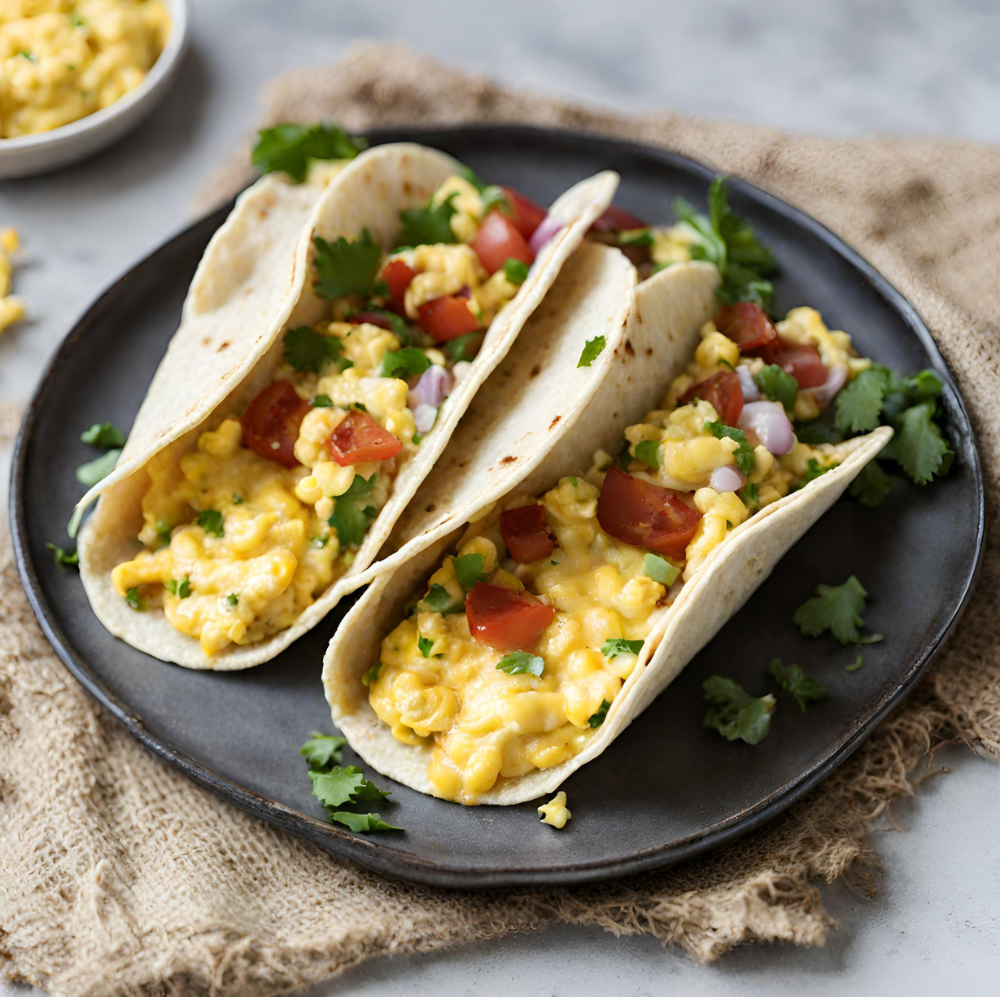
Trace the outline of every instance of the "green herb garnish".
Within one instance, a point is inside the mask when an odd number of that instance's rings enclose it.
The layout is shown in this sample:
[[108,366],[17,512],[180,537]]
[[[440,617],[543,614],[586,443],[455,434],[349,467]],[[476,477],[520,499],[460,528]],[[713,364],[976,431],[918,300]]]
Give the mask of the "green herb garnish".
[[194,523],[204,529],[206,533],[210,533],[218,537],[224,537],[224,517],[221,511],[210,509],[199,511]]
[[404,380],[411,376],[419,375],[426,371],[432,365],[430,360],[422,350],[415,348],[404,348],[397,351],[387,352],[384,356],[378,372],[381,377],[399,378]]
[[510,675],[529,674],[538,677],[542,675],[544,668],[544,662],[542,658],[525,651],[514,651],[505,655],[498,661],[496,668]]
[[611,704],[606,700],[603,699],[597,711],[589,717],[588,722],[589,726],[595,729],[600,727],[604,721]]
[[314,285],[317,294],[322,298],[335,299],[354,294],[368,297],[381,262],[382,249],[373,239],[366,227],[354,242],[341,237],[330,243],[318,236],[314,237],[316,252],[314,264],[316,272]]
[[529,265],[517,259],[509,258],[505,262],[503,268],[506,279],[513,284],[522,284],[527,277],[529,272]]
[[793,622],[805,636],[818,636],[828,631],[843,645],[875,643],[883,639],[881,634],[862,635],[859,629],[866,625],[861,615],[865,610],[867,593],[856,577],[851,575],[845,583],[837,586],[817,585],[815,596],[805,602],[794,614]]
[[799,488],[803,487],[810,482],[839,466],[839,462],[835,462],[830,464],[820,464],[816,458],[808,458],[806,469],[797,487]]
[[319,394],[314,396],[311,403],[314,408],[326,408],[334,406],[332,400],[328,395],[323,394]]
[[398,245],[410,247],[427,244],[453,244],[459,242],[450,225],[450,220],[457,211],[452,202],[458,196],[456,192],[451,194],[437,206],[428,205],[424,207],[400,210],[401,228]]
[[452,358],[455,362],[470,361],[474,360],[478,352],[483,334],[477,330],[456,338],[444,344],[444,349]]
[[77,551],[69,552],[58,546],[52,543],[46,543],[46,547],[53,552],[55,561],[61,570],[66,567],[78,567],[79,563],[79,556]]
[[849,672],[855,672],[861,669],[864,664],[863,655],[858,654],[853,664],[845,666],[845,670]]
[[380,661],[366,670],[362,677],[362,684],[367,687],[369,686],[378,679],[383,663]]
[[282,124],[260,131],[252,153],[252,163],[263,173],[279,171],[286,173],[293,182],[300,183],[305,180],[311,160],[352,159],[367,147],[365,139],[350,137],[341,127],[331,123],[323,123],[310,126],[295,124]]
[[828,697],[830,691],[827,686],[806,675],[800,666],[795,663],[785,667],[778,657],[770,661],[769,672],[775,679],[780,688],[792,695],[798,703],[801,711],[805,712],[808,702],[818,702]]
[[743,430],[723,425],[721,422],[705,422],[705,429],[709,430],[717,439],[728,438],[735,440],[739,445],[732,455],[735,463],[739,469],[745,476],[749,476],[753,471],[755,464],[753,449],[749,444]]
[[788,373],[776,364],[769,364],[753,375],[753,380],[761,392],[769,399],[780,402],[790,415],[794,412],[795,397],[798,390],[798,381],[794,376]]
[[186,577],[180,580],[170,579],[165,580],[163,584],[165,589],[180,599],[187,598],[191,593],[190,579]]
[[438,583],[433,583],[424,598],[417,603],[418,611],[439,613],[443,615],[448,615],[465,611],[464,600],[460,598],[456,599],[444,586]]
[[312,769],[324,769],[333,765],[340,765],[342,758],[342,751],[347,742],[346,737],[325,735],[318,732],[310,732],[310,738],[302,745],[299,752],[307,761]]
[[644,555],[643,564],[643,572],[647,576],[669,588],[680,574],[680,569],[658,555],[648,552]]
[[877,461],[873,459],[864,465],[849,487],[849,494],[860,501],[864,505],[870,507],[876,507],[882,504],[886,499],[900,479],[895,476],[888,475]]
[[590,367],[595,359],[600,355],[605,348],[606,344],[606,339],[603,335],[587,341],[583,350],[579,361],[576,367]]
[[621,638],[609,638],[605,642],[601,649],[601,653],[610,660],[620,654],[627,654],[638,655],[643,647],[644,640],[628,640]]
[[100,424],[94,424],[80,436],[81,441],[87,444],[105,449],[122,448],[126,442],[125,434],[111,423],[106,421]]
[[484,556],[480,553],[473,553],[464,555],[453,557],[453,567],[458,581],[465,592],[469,592],[477,582],[485,582],[487,577],[484,571]]
[[89,488],[94,486],[112,472],[122,451],[118,448],[109,450],[101,456],[76,468],[75,477],[80,483]]
[[774,697],[770,694],[758,698],[752,697],[734,680],[715,675],[703,682],[704,699],[711,704],[704,717],[703,725],[715,729],[729,741],[740,739],[752,745],[760,742],[769,733],[771,717],[776,705]]
[[132,587],[126,592],[125,600],[128,606],[135,611],[144,611],[146,608],[146,604],[139,594],[138,587]]
[[634,451],[634,457],[654,469],[662,467],[662,441],[646,440],[636,444]]
[[335,499],[333,513],[328,520],[328,524],[336,530],[342,548],[351,545],[361,546],[371,521],[377,514],[376,508],[367,501],[377,478],[376,473],[366,480],[360,474],[356,474],[347,491]]
[[429,658],[434,644],[434,640],[418,635],[417,642],[419,650],[423,658]]
[[238,595],[234,593],[230,593],[230,594],[226,596],[226,601],[229,605],[234,607],[238,605],[239,600]]
[[285,333],[283,359],[298,372],[309,370],[317,372],[328,362],[335,363],[341,371],[353,366],[353,362],[342,356],[343,348],[343,341],[338,336],[321,336],[306,325],[289,330]]
[[618,231],[617,236],[620,245],[631,246],[644,246],[651,247],[655,242],[649,227],[635,229]]

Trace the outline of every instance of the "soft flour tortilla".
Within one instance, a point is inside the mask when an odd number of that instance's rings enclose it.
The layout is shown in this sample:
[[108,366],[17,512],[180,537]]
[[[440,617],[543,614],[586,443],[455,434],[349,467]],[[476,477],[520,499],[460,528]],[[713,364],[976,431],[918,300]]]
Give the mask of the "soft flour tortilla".
[[[349,572],[334,584],[287,629],[252,645],[232,646],[209,658],[197,640],[176,630],[159,609],[135,613],[114,590],[109,574],[115,565],[134,556],[136,535],[141,526],[141,500],[150,483],[144,465],[171,443],[184,451],[202,431],[231,414],[238,414],[270,379],[282,355],[284,329],[318,322],[327,304],[315,294],[311,279],[315,235],[330,241],[343,237],[355,240],[365,228],[388,249],[398,232],[400,210],[425,204],[439,185],[460,167],[450,156],[418,145],[402,143],[372,148],[349,163],[320,194],[267,178],[241,197],[232,215],[210,244],[185,303],[181,325],[157,371],[115,471],[82,498],[80,511],[100,494],[98,507],[80,532],[80,573],[95,613],[108,630],[144,652],[187,667],[226,670],[246,668],[268,660],[324,617],[346,593],[359,586],[358,576],[372,563],[397,519],[434,464],[476,392],[507,351],[593,223],[611,203],[619,181],[616,173],[603,172],[568,189],[549,209],[565,226],[543,247],[516,297],[496,315],[473,367],[442,406],[437,423],[414,458],[398,472],[390,498],[372,524]],[[577,312],[568,310],[569,331],[578,339],[572,324]]]
[[[560,765],[505,782],[479,798],[482,803],[510,805],[551,793],[575,770],[598,755],[653,700],[752,594],[791,546],[828,510],[866,463],[891,439],[892,430],[884,427],[830,449],[843,463],[764,509],[733,530],[683,586],[675,602],[656,619],[633,672],[614,701],[602,726],[580,754]],[[627,394],[598,393],[575,431],[515,489],[520,494],[538,494],[555,484],[559,477],[588,467],[597,447],[609,449],[620,443],[622,425],[637,422],[660,401],[670,380],[686,366],[698,341],[697,329],[715,307],[711,301],[704,303],[695,265],[669,268],[638,287],[627,336],[637,357],[626,380]],[[345,618],[328,648],[322,676],[334,723],[359,755],[381,773],[421,792],[433,793],[427,773],[433,746],[409,746],[397,741],[372,709],[360,677],[379,660],[382,639],[404,618],[409,604],[461,534],[460,528],[426,546],[393,572],[380,575]],[[676,322],[698,316],[683,327]]]

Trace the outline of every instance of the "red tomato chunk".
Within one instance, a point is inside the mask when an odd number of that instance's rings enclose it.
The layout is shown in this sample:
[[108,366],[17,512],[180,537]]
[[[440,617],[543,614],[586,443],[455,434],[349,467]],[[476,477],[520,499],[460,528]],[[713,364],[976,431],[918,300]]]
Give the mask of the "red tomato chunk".
[[327,442],[327,447],[334,461],[342,467],[370,461],[386,460],[398,454],[402,446],[401,441],[378,424],[368,413],[353,408],[336,427]]
[[466,598],[466,613],[471,635],[475,641],[488,644],[501,651],[526,650],[532,648],[541,634],[554,618],[556,610],[551,606],[545,605],[525,592],[515,593],[503,587],[477,582]]
[[468,299],[454,296],[443,296],[423,304],[418,310],[418,322],[421,328],[439,343],[450,341],[475,330],[479,328],[479,322],[469,309],[467,303]]
[[739,378],[734,372],[726,370],[714,374],[689,388],[679,399],[680,404],[687,404],[699,399],[709,402],[715,409],[721,422],[728,426],[736,426],[743,409],[744,401]]
[[534,254],[512,220],[509,219],[498,210],[493,210],[486,217],[472,241],[471,245],[488,273],[492,274],[502,269],[507,259],[514,259],[529,265],[534,262]]
[[518,192],[508,187],[501,187],[510,204],[513,214],[511,219],[515,227],[524,239],[528,240],[545,218],[547,213],[545,209]]
[[288,467],[295,467],[299,464],[294,454],[294,447],[302,420],[311,408],[310,403],[300,398],[289,381],[279,380],[268,385],[251,401],[241,420],[244,443],[253,451],[263,457]]
[[404,314],[404,305],[405,293],[410,283],[418,273],[402,260],[394,260],[387,264],[383,271],[382,276],[387,283],[393,308],[400,314]]
[[792,343],[779,338],[775,343],[768,346],[761,354],[767,363],[776,364],[796,378],[800,389],[819,387],[825,383],[828,376],[828,372],[817,349],[811,345]]
[[545,525],[545,508],[541,505],[535,504],[507,511],[501,514],[499,524],[504,543],[510,556],[520,563],[528,563],[548,557],[555,548],[556,544]]
[[683,502],[675,491],[652,484],[613,467],[607,472],[598,503],[597,518],[602,529],[610,535],[625,542],[676,558],[683,558],[688,544],[693,537],[701,518],[700,514]]
[[773,324],[761,308],[753,303],[743,302],[721,308],[715,318],[715,324],[721,333],[738,344],[742,353],[750,355],[763,355],[759,351],[778,341],[778,335]]
[[649,227],[648,223],[621,208],[612,205],[593,223],[591,230],[598,233],[628,231]]

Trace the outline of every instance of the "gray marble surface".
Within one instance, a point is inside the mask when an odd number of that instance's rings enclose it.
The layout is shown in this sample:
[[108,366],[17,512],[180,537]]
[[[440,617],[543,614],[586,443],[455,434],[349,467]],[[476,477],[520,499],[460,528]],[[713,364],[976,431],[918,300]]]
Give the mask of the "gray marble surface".
[[[0,182],[0,225],[17,225],[24,239],[24,265],[16,274],[17,292],[30,301],[30,320],[0,336],[0,399],[27,400],[49,355],[90,300],[139,258],[185,224],[198,186],[254,124],[257,85],[283,68],[328,62],[360,37],[401,38],[428,52],[516,83],[629,110],[673,106],[683,111],[835,135],[911,133],[1000,141],[1000,8],[994,0],[882,0],[760,0],[750,3],[697,0],[615,3],[508,0],[497,13],[471,5],[387,0],[369,4],[312,0],[194,0],[194,45],[177,86],[158,112],[130,138],[79,168],[40,179]],[[314,994],[561,994],[600,992],[620,994],[925,994],[948,986],[961,992],[996,992],[996,968],[1000,963],[1000,772],[956,748],[946,754],[954,773],[934,781],[895,813],[907,833],[876,836],[885,868],[872,899],[838,886],[826,891],[830,909],[842,922],[824,950],[750,946],[705,969],[645,938],[619,939],[600,931],[563,928],[438,955],[374,961]],[[0,985],[0,997],[25,991]]]

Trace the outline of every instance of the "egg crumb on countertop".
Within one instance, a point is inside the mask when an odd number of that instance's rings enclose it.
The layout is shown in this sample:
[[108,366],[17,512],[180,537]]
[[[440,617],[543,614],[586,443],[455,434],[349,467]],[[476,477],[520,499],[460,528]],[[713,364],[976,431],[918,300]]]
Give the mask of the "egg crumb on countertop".
[[7,327],[23,319],[24,315],[24,309],[23,302],[18,298],[10,295],[11,287],[12,263],[10,257],[19,247],[19,239],[17,231],[11,227],[0,230],[0,332],[4,331]]
[[537,808],[537,812],[542,815],[541,822],[551,825],[558,829],[562,829],[573,815],[566,805],[567,797],[565,791],[560,791],[551,801]]

